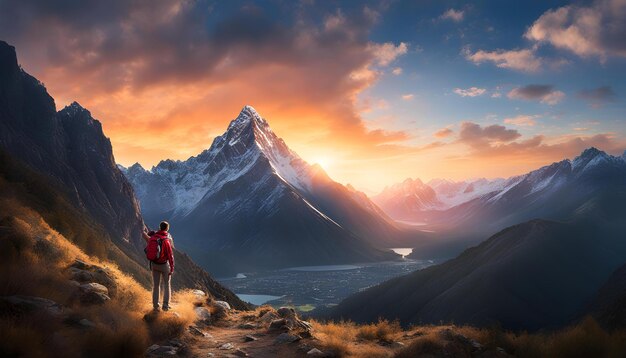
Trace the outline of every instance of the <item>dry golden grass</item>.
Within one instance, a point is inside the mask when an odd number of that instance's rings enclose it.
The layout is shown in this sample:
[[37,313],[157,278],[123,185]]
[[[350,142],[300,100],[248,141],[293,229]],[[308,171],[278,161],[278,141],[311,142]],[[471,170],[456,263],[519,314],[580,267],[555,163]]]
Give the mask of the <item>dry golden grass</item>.
[[[71,357],[128,357],[143,356],[146,348],[152,343],[180,336],[195,317],[193,293],[189,291],[174,292],[172,302],[177,314],[162,313],[152,322],[143,321],[143,313],[151,310],[151,294],[131,277],[121,272],[115,265],[89,256],[48,225],[38,213],[13,200],[0,200],[0,204],[10,212],[10,216],[0,217],[0,259],[3,263],[0,267],[0,296],[23,295],[46,298],[71,307],[72,313],[64,320],[43,314],[35,313],[15,315],[11,312],[0,312],[0,356],[18,356],[31,357],[48,356]],[[87,306],[76,304],[71,298],[77,289],[69,280],[67,269],[78,258],[89,264],[106,268],[115,281],[117,288],[116,295],[103,305]],[[96,325],[91,328],[80,327],[77,322],[84,317]]]
[[391,322],[384,319],[380,319],[377,323],[367,324],[358,326],[357,329],[356,337],[360,339],[373,341],[374,340],[379,340],[387,342],[391,342],[395,336],[399,333],[403,331],[398,321]]

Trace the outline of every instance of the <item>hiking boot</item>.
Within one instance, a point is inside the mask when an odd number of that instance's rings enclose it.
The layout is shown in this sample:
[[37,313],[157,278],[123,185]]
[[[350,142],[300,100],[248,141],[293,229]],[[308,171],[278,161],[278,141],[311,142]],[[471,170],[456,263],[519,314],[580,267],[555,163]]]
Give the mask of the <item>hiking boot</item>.
[[165,306],[161,309],[164,311],[169,311],[170,309],[170,308]]
[[154,306],[153,311],[156,312],[160,311],[160,308],[159,307],[155,307]]

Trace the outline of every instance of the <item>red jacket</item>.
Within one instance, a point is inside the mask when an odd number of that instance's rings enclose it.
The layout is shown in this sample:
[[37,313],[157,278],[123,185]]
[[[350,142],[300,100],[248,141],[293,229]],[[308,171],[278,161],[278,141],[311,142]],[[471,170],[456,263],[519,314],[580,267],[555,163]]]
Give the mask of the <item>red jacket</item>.
[[162,246],[163,254],[166,259],[170,265],[170,272],[173,273],[174,271],[174,258],[172,246],[172,242],[173,238],[168,232],[164,231],[158,231],[153,234],[158,236],[163,239]]

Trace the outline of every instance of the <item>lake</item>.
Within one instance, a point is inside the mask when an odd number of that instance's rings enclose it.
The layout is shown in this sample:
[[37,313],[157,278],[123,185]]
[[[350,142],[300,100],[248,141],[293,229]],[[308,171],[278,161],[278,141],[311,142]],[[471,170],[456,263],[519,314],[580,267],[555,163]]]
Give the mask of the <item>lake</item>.
[[392,278],[424,268],[435,263],[431,260],[417,260],[405,259],[400,261],[384,262],[348,265],[333,265],[296,267],[279,270],[263,272],[244,272],[236,278],[219,279],[221,283],[234,292],[243,300],[258,305],[266,303],[276,307],[287,305],[293,306],[300,311],[309,311],[315,307],[336,305],[342,300],[352,294]]

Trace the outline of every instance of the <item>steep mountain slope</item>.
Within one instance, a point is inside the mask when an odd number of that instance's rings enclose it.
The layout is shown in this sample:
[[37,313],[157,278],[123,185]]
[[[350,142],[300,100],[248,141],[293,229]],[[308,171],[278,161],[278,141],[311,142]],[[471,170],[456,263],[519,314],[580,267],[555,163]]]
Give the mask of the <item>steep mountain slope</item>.
[[[380,317],[400,320],[402,324],[449,322],[486,326],[498,322],[508,329],[536,329],[563,325],[575,318],[611,273],[626,260],[626,242],[623,235],[626,224],[623,220],[613,222],[582,219],[580,221],[569,223],[535,220],[511,227],[495,235],[478,246],[467,250],[458,257],[449,261],[381,284],[350,297],[338,305],[330,315],[335,318],[341,317],[359,322],[375,321]],[[626,193],[621,193],[620,200],[626,199]]]
[[597,293],[589,305],[581,314],[591,313],[601,324],[609,329],[622,329],[626,327],[626,263],[612,273],[606,282]]
[[[83,249],[87,246],[101,247],[104,242],[105,249],[99,252],[98,256],[104,259],[115,259],[122,269],[138,277],[141,283],[148,283],[147,265],[143,249],[145,245],[140,236],[143,222],[132,187],[115,163],[110,142],[103,134],[101,124],[90,116],[90,112],[75,103],[56,113],[55,103],[41,83],[18,66],[15,49],[4,42],[0,42],[0,149],[6,152],[5,161],[16,160],[15,168],[25,165],[30,169],[18,170],[24,174],[19,176],[9,172],[5,174],[15,182],[27,182],[32,175],[41,175],[49,186],[49,196],[62,196],[81,213],[87,216],[97,235],[90,236],[90,240],[79,238]],[[179,271],[174,284],[178,287],[198,287],[228,298],[235,305],[246,306],[236,296],[222,287],[190,260],[186,255],[176,252]],[[72,229],[65,227],[55,227],[59,231]],[[54,210],[43,204],[41,210]],[[32,170],[34,174],[26,174],[26,170]],[[115,251],[115,257],[108,256]],[[98,244],[89,241],[98,240]],[[115,244],[116,248],[108,247]]]
[[283,140],[277,137],[263,118],[251,106],[246,106],[235,120],[231,122],[226,133],[216,138],[209,149],[185,161],[163,161],[149,172],[136,164],[127,169],[126,174],[136,189],[147,219],[153,223],[167,216],[180,245],[193,253],[195,259],[206,267],[225,274],[267,268],[380,260],[395,258],[395,254],[374,247],[391,243],[399,232],[388,218],[365,197],[331,180],[321,167],[309,165],[287,147]]

